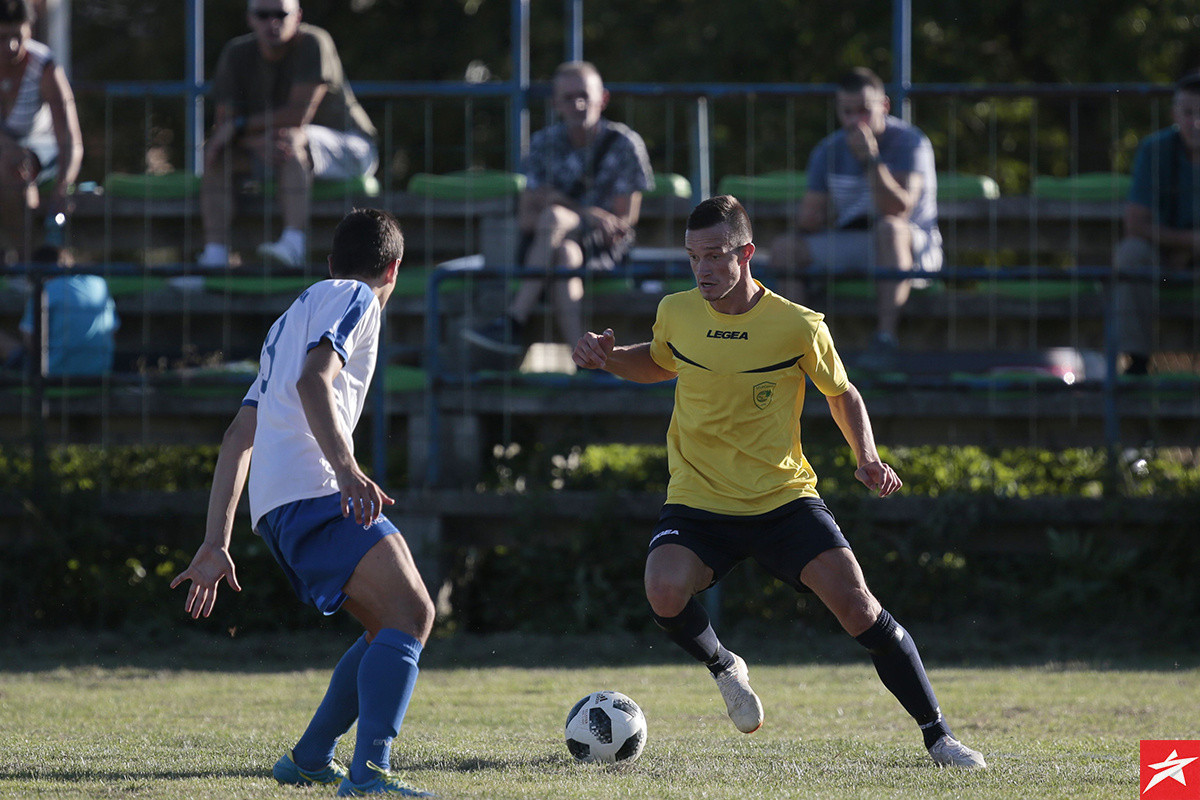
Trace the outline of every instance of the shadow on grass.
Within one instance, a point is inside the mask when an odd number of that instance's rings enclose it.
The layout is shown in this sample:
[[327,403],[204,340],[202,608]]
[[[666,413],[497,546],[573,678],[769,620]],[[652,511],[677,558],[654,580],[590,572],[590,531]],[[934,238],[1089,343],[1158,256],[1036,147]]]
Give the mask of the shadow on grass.
[[524,759],[486,759],[482,758],[434,759],[422,762],[405,762],[400,769],[406,773],[429,772],[451,772],[474,773],[484,771],[500,772],[521,769],[540,769],[566,766],[570,761],[563,755],[544,755],[539,757]]
[[0,780],[53,781],[68,783],[97,782],[107,784],[144,780],[165,781],[195,779],[219,779],[232,778],[255,779],[272,779],[271,770],[237,770],[181,771],[153,770],[139,771],[133,770],[117,771],[70,768],[57,769],[53,768],[0,768]]
[[[306,669],[331,670],[356,637],[353,632],[319,630],[309,633],[259,633],[229,637],[189,631],[33,633],[0,642],[0,673],[27,673],[88,666],[110,669],[213,671],[255,673]],[[1046,633],[1023,628],[970,621],[941,625],[923,623],[908,625],[927,665],[941,667],[1085,666],[1090,669],[1173,670],[1200,666],[1197,644],[1166,640],[1147,646],[1146,631],[1119,629]],[[594,667],[688,664],[690,659],[661,633],[614,633],[559,635],[530,633],[436,636],[427,644],[420,663],[424,669],[473,669],[497,667],[584,669]],[[870,657],[851,637],[794,623],[732,627],[721,636],[727,647],[756,665],[866,664]]]

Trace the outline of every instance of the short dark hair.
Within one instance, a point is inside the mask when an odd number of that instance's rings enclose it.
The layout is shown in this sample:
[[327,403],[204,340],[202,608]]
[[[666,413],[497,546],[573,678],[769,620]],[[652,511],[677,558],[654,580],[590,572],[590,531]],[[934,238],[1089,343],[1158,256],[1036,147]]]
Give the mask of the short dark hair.
[[688,218],[686,227],[687,231],[697,231],[723,223],[728,225],[731,243],[740,246],[753,241],[752,227],[747,213],[741,202],[731,195],[719,195],[704,200],[693,209]]
[[884,93],[884,85],[880,77],[873,71],[865,67],[856,67],[842,74],[837,83],[838,91],[850,93],[857,92],[869,87]]
[[32,13],[29,5],[28,0],[0,0],[0,24],[19,24],[27,22],[32,22]]
[[382,210],[370,208],[356,208],[347,214],[339,223],[334,233],[331,261],[331,272],[336,277],[355,277],[376,278],[383,274],[389,264],[403,257],[404,241],[401,229],[395,218]]

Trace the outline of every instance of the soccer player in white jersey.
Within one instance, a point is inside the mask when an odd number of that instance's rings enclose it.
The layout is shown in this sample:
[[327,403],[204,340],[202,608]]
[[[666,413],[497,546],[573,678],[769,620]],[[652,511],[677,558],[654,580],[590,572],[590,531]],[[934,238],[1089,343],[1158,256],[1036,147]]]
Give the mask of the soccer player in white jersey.
[[[405,796],[432,796],[406,784],[388,769],[391,744],[400,728],[418,673],[418,660],[433,623],[434,607],[403,537],[381,511],[394,501],[360,469],[354,457],[352,438],[376,364],[381,313],[392,292],[403,253],[403,236],[395,219],[380,210],[355,209],[342,220],[335,231],[329,265],[331,278],[309,287],[272,326],[262,348],[260,370],[222,441],[210,496],[205,538],[188,568],[172,581],[172,588],[191,580],[185,608],[195,618],[211,614],[221,580],[240,591],[229,547],[236,508],[248,475],[252,524],[280,564],[299,597],[328,615],[344,607],[367,630],[338,662],[323,701],[295,747],[277,761],[272,774],[281,784],[338,784],[338,796],[389,793]],[[358,719],[354,757],[348,769],[333,757],[335,744]]]

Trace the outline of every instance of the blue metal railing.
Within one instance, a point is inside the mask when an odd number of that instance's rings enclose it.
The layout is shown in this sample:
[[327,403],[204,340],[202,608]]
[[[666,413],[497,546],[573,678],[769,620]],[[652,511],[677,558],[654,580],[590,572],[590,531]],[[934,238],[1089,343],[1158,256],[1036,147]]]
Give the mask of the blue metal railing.
[[[1193,272],[1184,270],[1132,269],[1118,273],[1109,266],[1081,266],[1066,272],[1060,269],[1034,266],[1019,266],[1000,269],[985,267],[958,267],[938,272],[920,272],[921,279],[951,283],[1078,280],[1099,283],[1104,290],[1103,331],[1105,369],[1101,389],[1103,397],[1103,426],[1106,446],[1112,451],[1120,445],[1120,415],[1117,402],[1119,388],[1117,373],[1119,356],[1116,329],[1116,304],[1114,287],[1119,283],[1160,283],[1168,285],[1196,285],[1197,278]],[[467,275],[479,281],[501,281],[525,277],[549,277],[556,280],[580,277],[577,270],[552,270],[474,266],[439,267],[431,273],[426,289],[425,364],[427,372],[426,415],[428,434],[424,479],[427,487],[439,487],[442,479],[441,448],[441,411],[438,394],[442,389],[463,383],[441,369],[442,317],[441,286],[447,279]],[[629,263],[619,274],[634,281],[691,277],[690,267],[681,251],[679,261],[657,261],[653,263]],[[914,278],[914,272],[878,268],[847,271],[838,274],[836,280],[897,280]],[[769,281],[776,276],[771,269],[758,268],[756,276]],[[811,280],[823,279],[817,275],[810,275]]]

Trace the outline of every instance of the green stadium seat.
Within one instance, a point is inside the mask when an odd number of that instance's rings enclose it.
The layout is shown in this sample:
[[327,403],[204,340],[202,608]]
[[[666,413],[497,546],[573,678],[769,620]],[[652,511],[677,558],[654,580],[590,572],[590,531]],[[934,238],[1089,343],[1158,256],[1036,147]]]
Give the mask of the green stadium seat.
[[159,276],[115,275],[106,277],[106,281],[110,295],[115,298],[123,296],[138,296],[162,290],[167,286],[167,279]]
[[1122,173],[1100,172],[1091,172],[1064,177],[1046,176],[1035,176],[1032,183],[1032,195],[1036,198],[1044,200],[1107,201],[1122,201],[1126,199],[1132,182],[1132,176]]
[[[115,198],[168,200],[198,197],[201,178],[190,173],[178,171],[160,175],[120,173],[110,173],[104,182],[105,192]],[[380,194],[380,182],[373,176],[361,176],[343,180],[314,180],[312,191],[312,200],[336,200],[345,197],[374,197]],[[264,194],[269,197],[274,196],[274,185],[268,182],[264,187]]]
[[937,177],[938,185],[937,198],[939,202],[948,202],[978,199],[994,200],[1000,196],[1000,190],[996,181],[988,176],[952,172],[950,173],[939,173]]
[[724,176],[718,183],[718,194],[730,194],[745,202],[796,202],[803,196],[807,186],[806,174],[802,171],[777,170],[756,176],[734,175]]
[[311,196],[314,201],[333,200],[338,200],[348,197],[378,197],[381,191],[379,181],[371,174],[370,176],[356,176],[351,178],[336,180],[317,179],[313,181]]
[[683,176],[675,173],[654,173],[655,188],[643,193],[643,197],[676,197],[690,200],[692,196],[692,187],[690,181]]
[[423,368],[401,365],[389,365],[385,367],[384,382],[385,388],[388,393],[403,392],[421,392],[425,390],[427,383],[427,373]]
[[518,173],[495,170],[466,170],[442,174],[420,173],[413,175],[408,184],[408,192],[433,199],[453,201],[482,200],[514,196],[525,188],[525,176]]
[[104,191],[111,197],[126,199],[147,199],[160,200],[181,199],[199,196],[200,177],[187,172],[178,171],[161,175],[121,173],[110,173],[103,182]]

